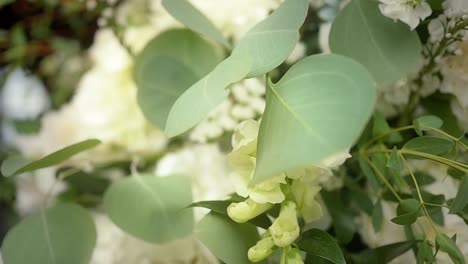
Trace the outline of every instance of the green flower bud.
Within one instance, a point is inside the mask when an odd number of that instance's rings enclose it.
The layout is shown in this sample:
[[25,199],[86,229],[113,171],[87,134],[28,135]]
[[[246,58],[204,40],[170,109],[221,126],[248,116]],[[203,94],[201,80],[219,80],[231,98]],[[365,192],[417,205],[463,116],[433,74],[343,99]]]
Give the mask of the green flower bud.
[[239,223],[243,223],[248,221],[252,219],[266,211],[271,208],[272,204],[266,203],[261,204],[255,202],[249,198],[243,202],[235,203],[231,203],[227,209],[228,214],[231,219]]
[[278,217],[269,228],[273,239],[275,243],[278,247],[284,247],[288,246],[296,240],[299,235],[300,231],[297,218],[296,208],[296,204],[289,201],[287,201],[282,204],[279,216]]
[[299,250],[295,248],[286,248],[282,250],[287,250],[284,260],[281,264],[304,264],[302,257]]
[[252,247],[248,250],[248,257],[250,261],[254,262],[258,262],[265,259],[266,258],[274,252],[277,247],[276,246],[271,236],[268,231],[265,237],[260,240]]

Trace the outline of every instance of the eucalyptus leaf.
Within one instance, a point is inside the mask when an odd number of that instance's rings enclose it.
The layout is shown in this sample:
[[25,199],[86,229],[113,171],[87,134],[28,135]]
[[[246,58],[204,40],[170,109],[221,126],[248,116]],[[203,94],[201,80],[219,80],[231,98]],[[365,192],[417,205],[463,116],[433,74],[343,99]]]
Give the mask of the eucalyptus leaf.
[[416,241],[404,241],[406,242],[401,242],[390,244],[372,249],[368,249],[358,254],[351,255],[351,259],[353,260],[353,263],[359,264],[376,263],[383,264],[388,263],[392,260],[401,255],[410,249],[415,245]]
[[383,212],[382,205],[380,200],[378,200],[374,206],[374,208],[372,212],[372,224],[375,232],[377,233],[381,231],[383,220]]
[[400,79],[416,69],[421,58],[422,47],[416,31],[411,31],[408,26],[400,22],[395,22],[388,18],[382,15],[378,7],[378,1],[368,0],[353,0],[341,10],[334,21],[330,32],[329,39],[331,51],[335,53],[348,56],[363,64],[372,74],[377,82],[382,83],[390,83]]
[[249,248],[256,244],[256,243],[260,238],[254,225],[247,223],[240,224],[234,222],[228,217],[217,213],[211,212],[204,217],[196,226],[195,231],[197,238],[218,258],[226,264],[248,264],[252,263],[248,260],[247,253]]
[[301,240],[297,243],[299,248],[304,251],[309,255],[317,256],[324,259],[336,264],[342,264],[346,263],[345,259],[339,245],[338,244],[335,239],[326,232],[318,229],[312,229],[305,232],[302,236]]
[[436,242],[442,252],[446,252],[450,257],[455,264],[464,264],[465,260],[463,255],[459,248],[457,246],[454,240],[453,240],[446,235],[442,233],[438,233],[436,237]]
[[168,115],[171,108],[175,102],[184,92],[201,78],[212,70],[222,59],[222,54],[218,51],[215,46],[203,39],[198,35],[186,29],[176,29],[167,31],[160,34],[148,43],[140,54],[137,56],[134,69],[134,78],[138,87],[138,92],[137,97],[139,105],[146,118],[159,128],[164,128],[166,124]]
[[438,129],[441,128],[443,124],[443,120],[436,116],[432,115],[425,115],[427,116],[422,116],[418,118],[413,121],[414,128],[416,132],[419,136],[423,136],[423,131],[431,130],[429,129],[434,128]]
[[239,42],[232,52],[231,56],[222,62],[210,73],[193,85],[179,97],[170,110],[165,129],[166,134],[172,137],[182,134],[194,126],[209,114],[211,110],[222,102],[228,96],[227,86],[246,77],[252,77],[267,73],[281,64],[292,52],[299,38],[298,29],[304,21],[307,13],[309,2],[305,0],[289,0],[283,2],[271,15],[252,28]]
[[446,153],[454,147],[454,142],[450,140],[444,138],[429,136],[423,136],[421,137],[417,137],[410,140],[403,146],[403,150],[408,150],[422,152],[434,155],[440,155]]
[[60,164],[75,155],[84,151],[91,149],[95,147],[101,143],[98,139],[90,139],[66,147],[62,149],[48,155],[36,161],[29,162],[22,158],[17,156],[13,156],[8,158],[3,162],[1,167],[1,171],[4,176],[10,176],[30,171],[38,170]]
[[376,95],[373,82],[371,77],[364,67],[350,59],[339,55],[328,54],[311,56],[303,59],[292,67],[277,84],[268,84],[266,98],[266,107],[259,131],[256,167],[252,184],[258,183],[287,171],[309,166],[327,157],[350,148],[357,139],[367,122],[372,112]]
[[33,263],[50,264],[58,264],[62,263],[73,264],[86,264],[90,261],[96,241],[96,232],[93,220],[86,210],[76,205],[70,204],[58,204],[52,208],[44,210],[27,217],[9,231],[2,245],[2,258],[6,264],[29,264]]
[[466,207],[468,206],[468,175],[465,175],[461,183],[456,196],[450,209],[450,214],[455,214],[461,211]]
[[163,7],[175,18],[186,26],[194,31],[199,33],[212,40],[216,41],[229,48],[230,46],[229,44],[221,32],[214,26],[212,22],[197,9],[187,0],[163,0],[162,3]]
[[111,220],[119,227],[128,233],[148,242],[157,243],[163,243],[184,237],[192,233],[193,227],[193,215],[192,210],[185,208],[190,204],[192,199],[191,186],[189,178],[184,176],[177,176],[159,177],[152,175],[136,175],[131,177],[118,181],[111,185],[104,197],[103,205]]

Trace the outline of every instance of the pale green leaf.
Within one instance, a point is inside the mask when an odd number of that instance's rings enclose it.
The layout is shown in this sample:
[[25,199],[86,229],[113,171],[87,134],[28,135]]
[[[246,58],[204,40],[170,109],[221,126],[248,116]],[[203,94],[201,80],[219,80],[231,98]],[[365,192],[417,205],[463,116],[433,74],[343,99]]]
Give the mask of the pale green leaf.
[[9,176],[30,171],[38,170],[60,164],[73,156],[77,154],[95,147],[101,143],[98,139],[89,139],[66,147],[36,161],[29,162],[22,158],[17,156],[13,156],[7,159],[3,162],[1,167],[1,171],[4,176]]
[[255,226],[248,223],[241,224],[233,222],[229,217],[217,213],[211,212],[204,217],[196,226],[196,236],[214,255],[226,264],[248,264],[252,263],[248,260],[247,253],[249,248],[256,244],[256,242],[260,239]]
[[269,72],[281,64],[292,52],[299,38],[298,31],[306,16],[309,4],[307,0],[287,0],[267,18],[252,28],[240,41],[233,51],[231,56],[221,63],[210,73],[187,90],[175,103],[170,111],[165,130],[169,136],[176,136],[183,133],[205,118],[211,110],[222,102],[228,94],[227,86],[244,78],[257,76]]
[[436,242],[442,252],[446,252],[450,257],[455,264],[463,264],[465,263],[465,259],[462,253],[458,247],[457,246],[454,240],[453,240],[446,235],[442,233],[438,233],[436,237]]
[[307,14],[309,2],[306,0],[285,0],[281,6],[266,19],[255,26],[244,36],[234,49],[232,53],[233,56],[248,56],[253,59],[253,63],[249,72],[248,77],[254,77],[269,72],[284,62],[293,50],[299,39],[299,34],[298,30],[303,23]]
[[421,54],[422,47],[416,31],[410,31],[407,25],[400,22],[395,22],[388,18],[382,15],[378,7],[378,1],[370,0],[353,0],[340,11],[333,24],[330,32],[329,41],[332,52],[348,56],[363,64],[372,74],[377,82],[388,83],[399,80],[406,75],[416,69],[421,58]]
[[78,206],[71,204],[59,204],[54,207],[46,210],[42,210],[38,213],[30,216],[24,219],[10,230],[5,239],[2,246],[2,255],[3,259],[6,264],[30,264],[34,263],[49,264],[82,264],[89,263],[96,241],[96,232],[93,220],[87,211]]
[[147,119],[160,128],[164,128],[166,124],[168,114],[178,97],[183,94],[186,90],[214,68],[222,59],[221,53],[217,51],[216,47],[200,37],[200,36],[186,29],[178,29],[165,32],[152,39],[137,57],[134,72],[135,80],[138,86],[138,92],[137,96],[139,105]]
[[422,131],[426,131],[431,129],[432,128],[437,128],[435,129],[441,128],[443,124],[443,120],[436,116],[432,115],[425,115],[427,116],[422,116],[418,118],[413,121],[414,128],[416,132],[419,136],[423,135]]
[[283,172],[309,166],[327,157],[350,147],[357,140],[372,112],[376,95],[372,78],[365,68],[351,59],[339,55],[330,54],[307,57],[294,65],[277,84],[270,84],[267,90],[266,99],[267,104],[260,128],[258,143],[258,155],[254,178],[252,184],[258,183]]
[[201,34],[208,38],[218,42],[223,45],[229,48],[230,46],[229,44],[223,35],[213,24],[208,18],[192,5],[189,1],[185,0],[163,0],[162,4],[167,11],[175,18],[183,24],[192,30]]
[[190,179],[183,176],[178,176],[158,177],[151,175],[136,175],[114,183],[108,190],[104,197],[104,207],[113,222],[123,230],[139,238],[149,242],[158,243],[163,243],[184,237],[192,233],[193,226],[193,215],[192,210],[185,208],[190,204],[192,199]]

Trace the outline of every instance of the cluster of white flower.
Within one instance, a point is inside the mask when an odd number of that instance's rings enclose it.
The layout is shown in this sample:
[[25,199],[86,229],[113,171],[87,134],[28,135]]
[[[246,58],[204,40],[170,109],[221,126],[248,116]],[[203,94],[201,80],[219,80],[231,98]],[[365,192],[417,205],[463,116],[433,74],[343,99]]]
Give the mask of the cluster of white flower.
[[[246,222],[270,209],[275,204],[281,204],[280,213],[258,243],[248,251],[249,260],[256,262],[266,258],[278,247],[291,253],[290,244],[299,236],[298,216],[302,217],[307,223],[317,220],[322,214],[320,203],[316,201],[317,195],[321,188],[320,183],[325,178],[330,178],[333,174],[332,169],[338,167],[350,156],[347,151],[332,156],[316,164],[304,169],[300,169],[283,173],[258,184],[250,186],[256,164],[257,142],[259,123],[252,120],[247,120],[239,125],[232,138],[233,151],[228,156],[228,161],[233,169],[231,176],[237,194],[247,199],[243,201],[231,204],[228,208],[228,215],[236,222]],[[298,259],[298,252],[292,252],[292,259]],[[287,198],[284,192],[289,193]],[[287,185],[287,181],[292,182]]]
[[412,30],[418,26],[420,22],[429,16],[432,12],[430,5],[424,0],[379,0],[380,2],[379,7],[382,14],[386,16],[395,20],[399,20],[409,25]]
[[161,245],[151,244],[138,239],[126,234],[113,224],[107,216],[101,213],[94,213],[94,219],[97,230],[97,242],[90,264],[129,264],[127,263],[137,264],[219,264],[217,260],[197,239],[192,236]]
[[[393,223],[389,220],[395,217],[396,205],[388,202],[382,202],[383,216],[383,222],[380,232],[375,232],[373,228],[371,217],[365,214],[361,215],[358,220],[359,232],[364,242],[371,247],[376,247],[392,243],[400,242],[406,240],[405,232],[403,227]],[[457,194],[458,186],[458,182],[447,176],[447,168],[439,164],[425,160],[414,160],[409,163],[414,171],[421,171],[426,172],[433,176],[436,181],[432,184],[423,188],[423,189],[435,195],[442,194],[448,200],[453,198]],[[444,222],[444,226],[436,226],[437,229],[450,237],[457,233],[457,238],[456,243],[461,250],[466,259],[468,259],[468,234],[466,231],[466,225],[463,220],[459,216],[448,213],[448,209],[443,208]],[[433,241],[436,235],[434,231],[427,220],[422,217],[418,219],[420,226],[412,230],[417,234],[422,232],[419,227],[424,228],[424,232],[428,239]],[[407,252],[396,259],[391,263],[415,263],[416,261],[413,252]],[[453,263],[447,254],[439,252],[437,256],[437,263]]]

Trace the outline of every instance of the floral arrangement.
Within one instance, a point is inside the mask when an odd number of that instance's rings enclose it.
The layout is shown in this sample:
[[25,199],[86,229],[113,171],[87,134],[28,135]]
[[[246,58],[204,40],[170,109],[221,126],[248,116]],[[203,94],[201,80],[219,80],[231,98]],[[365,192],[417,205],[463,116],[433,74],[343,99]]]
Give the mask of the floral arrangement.
[[0,132],[0,263],[9,264],[138,264],[351,263],[467,263],[468,253],[468,0],[218,0],[108,0],[52,1],[4,0],[0,2]]

